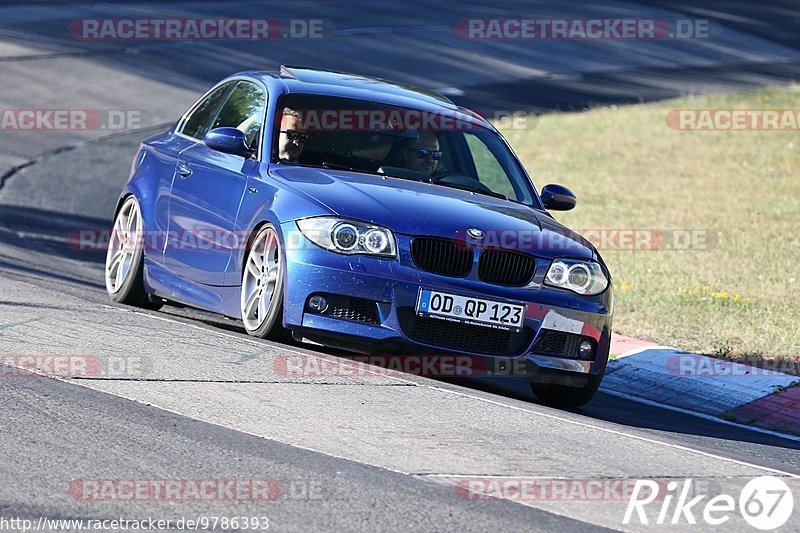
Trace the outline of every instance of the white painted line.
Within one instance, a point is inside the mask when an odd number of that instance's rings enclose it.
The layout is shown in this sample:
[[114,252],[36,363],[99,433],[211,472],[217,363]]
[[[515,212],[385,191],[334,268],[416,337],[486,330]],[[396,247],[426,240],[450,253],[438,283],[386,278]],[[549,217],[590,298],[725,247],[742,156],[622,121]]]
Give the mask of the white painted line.
[[[321,361],[336,359],[336,363],[340,366],[358,371],[370,373],[380,377],[385,377],[416,386],[421,386],[418,383],[395,375],[404,373],[396,370],[389,370],[366,363],[359,363],[343,358],[328,354],[318,354],[311,352],[303,352],[292,348],[282,344],[277,344],[271,341],[263,340],[259,341],[252,337],[232,335],[224,332],[206,328],[182,321],[150,314],[139,311],[133,311],[134,313],[163,321],[180,324],[206,332],[230,338],[234,338],[252,345],[261,347],[268,346],[273,346],[277,349],[307,357],[312,357]],[[377,369],[373,371],[363,367],[373,367]]]
[[99,392],[122,398],[144,406],[151,407],[183,417],[201,422],[207,424],[274,442],[334,458],[360,464],[366,466],[374,467],[400,474],[411,476],[415,474],[394,469],[384,466],[369,463],[348,457],[343,456],[305,446],[279,440],[279,439],[262,435],[238,428],[233,428],[223,424],[211,421],[158,405],[149,401],[145,402],[119,393],[114,393],[92,388],[88,383],[79,382],[60,378],[50,378],[69,382]]
[[[565,418],[555,415],[537,412],[533,410],[508,404],[471,394],[451,390],[430,384],[435,382],[411,375],[419,382],[398,378],[394,378],[398,381],[425,387],[446,393],[468,398],[546,418],[557,420],[570,425],[599,430],[603,432],[684,451],[734,464],[745,466],[760,471],[770,472],[787,477],[796,478],[800,476],[774,469],[728,458],[682,446],[660,441]],[[214,426],[264,439],[325,456],[383,470],[389,472],[414,477],[418,479],[429,478],[432,483],[447,483],[446,476],[440,475],[409,472],[345,456],[341,454],[318,450],[311,446],[300,445],[277,438],[260,435],[251,431],[233,428],[223,423],[212,422],[201,417],[194,416],[147,401],[136,399],[123,394],[100,391],[135,402],[139,405],[151,407]],[[340,359],[335,356],[307,353],[284,346],[221,331],[212,327],[205,327],[185,321],[137,311],[132,312],[166,322],[179,324],[224,337],[244,341],[249,345],[257,346],[263,348],[274,345],[276,349],[321,359],[330,358]],[[560,516],[569,516],[587,523],[598,523],[594,520],[578,517],[551,509],[544,509],[550,513]],[[543,507],[525,501],[517,501],[512,499],[508,501],[539,509]],[[91,389],[90,383],[78,383],[66,379],[61,380]],[[345,359],[344,363],[350,362]]]
[[[670,443],[617,430],[577,421],[551,414],[539,412],[468,393],[449,389],[426,383],[421,384],[399,378],[395,378],[399,380],[430,388],[445,393],[465,397],[498,406],[527,413],[532,415],[559,421],[568,424],[589,429],[597,430],[606,433],[629,438],[636,440],[683,451],[759,470],[775,473],[787,477],[800,478],[800,475],[794,474],[780,470],[730,458],[676,444]],[[169,322],[173,322],[205,331],[211,331],[207,329],[170,318],[157,316],[135,311],[140,314]],[[211,332],[228,337],[241,339],[243,338],[220,331]],[[263,347],[263,343],[253,340],[251,342]],[[288,350],[304,355],[309,355],[293,350]],[[752,429],[746,425],[745,429]],[[410,475],[410,473],[400,472]]]
[[468,397],[481,401],[532,414],[538,416],[558,420],[565,423],[581,427],[597,430],[611,434],[631,438],[637,440],[693,453],[707,457],[721,460],[742,466],[773,472],[785,476],[795,478],[800,478],[800,475],[794,474],[769,467],[762,466],[726,457],[676,444],[661,441],[612,429],[572,420],[554,415],[535,411],[516,406],[505,404],[501,402],[457,391],[453,391],[434,386],[429,387],[451,394]]

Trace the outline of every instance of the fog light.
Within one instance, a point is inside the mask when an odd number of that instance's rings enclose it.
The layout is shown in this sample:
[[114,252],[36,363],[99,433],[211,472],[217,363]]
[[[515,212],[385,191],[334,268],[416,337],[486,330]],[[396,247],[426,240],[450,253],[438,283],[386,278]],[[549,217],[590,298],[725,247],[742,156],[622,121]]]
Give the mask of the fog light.
[[584,339],[579,342],[578,348],[578,354],[580,358],[585,359],[590,359],[593,355],[594,348],[592,343],[589,339]]
[[319,313],[323,313],[328,308],[328,304],[327,299],[323,296],[319,295],[315,295],[308,299],[308,307],[313,311]]

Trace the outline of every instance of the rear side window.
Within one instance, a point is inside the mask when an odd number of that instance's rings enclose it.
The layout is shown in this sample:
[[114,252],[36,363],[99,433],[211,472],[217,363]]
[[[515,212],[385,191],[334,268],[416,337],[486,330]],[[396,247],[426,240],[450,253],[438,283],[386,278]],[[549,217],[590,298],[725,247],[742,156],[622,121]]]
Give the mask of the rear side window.
[[231,92],[212,124],[211,129],[222,127],[232,127],[238,129],[244,133],[249,147],[256,150],[258,149],[259,134],[264,122],[266,99],[264,89],[253,83],[245,81],[239,81]]
[[180,132],[195,139],[202,140],[206,134],[211,128],[211,123],[215,116],[224,98],[232,86],[232,83],[226,83],[215,90],[211,93],[198,105],[195,108],[184,123]]

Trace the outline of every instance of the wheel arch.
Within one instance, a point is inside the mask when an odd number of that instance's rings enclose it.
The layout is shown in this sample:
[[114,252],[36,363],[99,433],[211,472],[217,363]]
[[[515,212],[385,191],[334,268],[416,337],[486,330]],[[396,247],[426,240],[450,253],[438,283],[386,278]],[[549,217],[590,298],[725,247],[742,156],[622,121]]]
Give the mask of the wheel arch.
[[280,229],[280,225],[275,223],[268,219],[264,218],[255,223],[252,230],[249,233],[246,244],[239,259],[239,273],[243,274],[246,266],[247,258],[253,243],[260,230],[267,225],[271,225],[277,232],[283,250],[283,238]]
[[[285,240],[280,223],[261,216],[253,225],[253,229],[249,232],[245,246],[240,256],[239,273],[240,284],[239,285],[239,290],[244,292],[244,285],[242,281],[244,277],[248,256],[255,240],[264,227],[270,226],[275,232],[277,236],[280,254],[279,260],[281,264],[282,279],[281,286],[281,308],[279,316],[279,325],[285,329],[286,325],[285,315],[283,311],[287,295],[287,288],[288,284],[287,277],[287,266],[286,247]],[[283,334],[279,333],[273,340],[282,339],[288,335],[282,328]]]

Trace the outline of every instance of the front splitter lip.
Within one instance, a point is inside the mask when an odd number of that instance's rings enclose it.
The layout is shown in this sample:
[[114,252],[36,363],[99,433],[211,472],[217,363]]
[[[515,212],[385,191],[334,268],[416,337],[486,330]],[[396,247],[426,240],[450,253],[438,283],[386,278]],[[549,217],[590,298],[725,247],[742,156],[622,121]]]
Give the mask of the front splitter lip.
[[[392,330],[379,326],[360,325],[363,335],[343,334],[332,327],[331,322],[342,322],[341,320],[315,315],[305,315],[317,319],[304,323],[305,327],[296,330],[296,336],[325,345],[364,354],[401,354],[463,356],[507,361],[513,367],[520,362],[532,363],[541,371],[568,372],[574,374],[589,375],[596,366],[597,362],[531,353],[514,356],[495,356],[487,354],[467,353],[451,349],[431,347],[409,339]],[[377,330],[385,336],[379,339],[366,334]]]
[[530,353],[525,356],[525,359],[534,363],[540,367],[553,370],[565,371],[582,374],[589,374],[594,363],[590,361],[570,359],[554,356],[548,356]]

